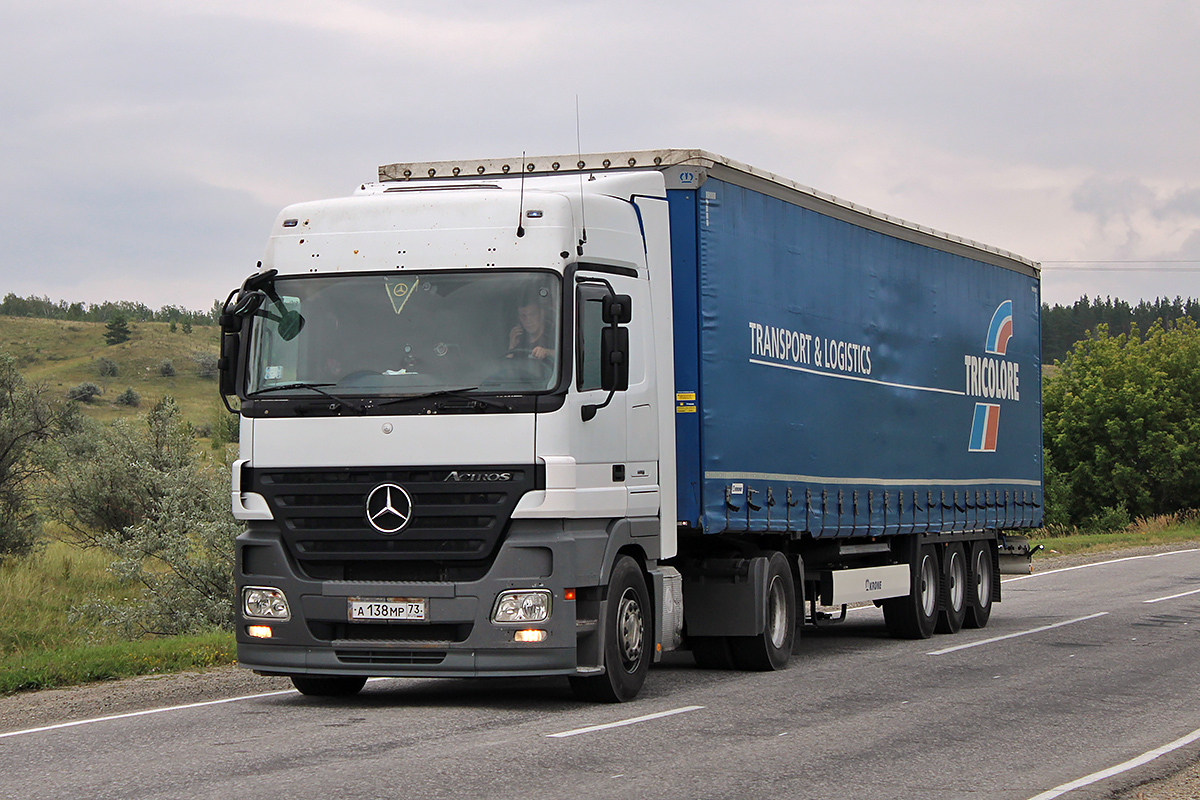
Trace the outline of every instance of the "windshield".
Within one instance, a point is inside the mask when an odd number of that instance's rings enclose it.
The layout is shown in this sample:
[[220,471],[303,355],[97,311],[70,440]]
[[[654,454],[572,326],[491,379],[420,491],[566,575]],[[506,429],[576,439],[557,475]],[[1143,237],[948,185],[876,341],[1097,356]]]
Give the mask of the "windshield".
[[560,312],[560,277],[551,271],[442,272],[279,278],[254,315],[248,358],[248,393],[307,394],[316,391],[297,384],[309,384],[337,394],[374,395],[405,395],[462,390],[503,393],[548,391],[558,383]]

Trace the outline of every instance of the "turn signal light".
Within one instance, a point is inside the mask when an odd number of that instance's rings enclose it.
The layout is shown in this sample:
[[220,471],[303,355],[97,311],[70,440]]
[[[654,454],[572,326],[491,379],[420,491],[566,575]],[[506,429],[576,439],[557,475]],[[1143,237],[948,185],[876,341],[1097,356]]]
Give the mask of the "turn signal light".
[[547,631],[539,629],[528,629],[524,630],[519,630],[514,632],[514,642],[536,643],[544,641],[547,635]]
[[569,588],[564,590],[564,599],[570,601],[574,601],[576,598],[576,590],[573,588]]
[[272,637],[272,629],[270,626],[256,625],[247,626],[247,634],[253,638],[268,639]]

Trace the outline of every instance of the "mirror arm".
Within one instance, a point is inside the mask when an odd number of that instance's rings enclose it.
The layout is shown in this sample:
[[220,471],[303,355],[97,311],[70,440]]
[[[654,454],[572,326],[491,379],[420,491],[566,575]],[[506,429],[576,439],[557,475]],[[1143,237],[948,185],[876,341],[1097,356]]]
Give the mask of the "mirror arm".
[[586,404],[581,407],[581,417],[584,422],[588,421],[594,418],[599,410],[608,406],[612,400],[615,394],[615,390],[610,390],[607,397],[603,403],[599,404]]

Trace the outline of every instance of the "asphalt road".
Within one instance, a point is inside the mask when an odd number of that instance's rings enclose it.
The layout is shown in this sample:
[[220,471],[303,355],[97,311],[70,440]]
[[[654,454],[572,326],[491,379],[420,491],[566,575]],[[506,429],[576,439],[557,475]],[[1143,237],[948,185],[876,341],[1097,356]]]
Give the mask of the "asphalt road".
[[[1200,729],[1200,551],[1180,551],[1044,573],[1006,583],[988,629],[916,642],[888,639],[879,610],[864,609],[829,631],[805,628],[789,669],[775,674],[700,671],[684,653],[655,669],[637,702],[616,706],[577,703],[562,680],[372,680],[360,696],[343,702],[316,701],[291,692],[0,736],[0,797],[11,798],[432,798],[436,797],[577,798],[665,796],[684,798],[1033,798],[1186,737]],[[1200,737],[1155,760],[1060,795],[1069,799],[1106,797],[1200,758]]]

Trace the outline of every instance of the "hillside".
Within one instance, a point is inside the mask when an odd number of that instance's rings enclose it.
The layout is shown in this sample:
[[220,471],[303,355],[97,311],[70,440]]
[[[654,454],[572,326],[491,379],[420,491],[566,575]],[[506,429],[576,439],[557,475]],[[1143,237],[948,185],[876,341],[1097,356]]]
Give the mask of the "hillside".
[[[218,395],[215,378],[201,378],[194,354],[216,355],[219,345],[219,329],[215,326],[195,326],[189,335],[180,328],[171,333],[169,322],[131,322],[131,340],[111,347],[104,340],[104,323],[0,316],[0,350],[14,356],[22,374],[30,381],[42,383],[61,396],[80,383],[91,382],[103,388],[103,395],[81,406],[91,418],[107,421],[144,412],[165,395],[172,395],[180,405],[184,417],[203,433],[218,417],[227,415]],[[114,403],[117,397],[129,387],[140,395],[140,407],[134,408]],[[101,376],[101,358],[107,358],[116,364],[117,375]],[[163,376],[161,366],[169,361],[176,371],[173,377]]]

